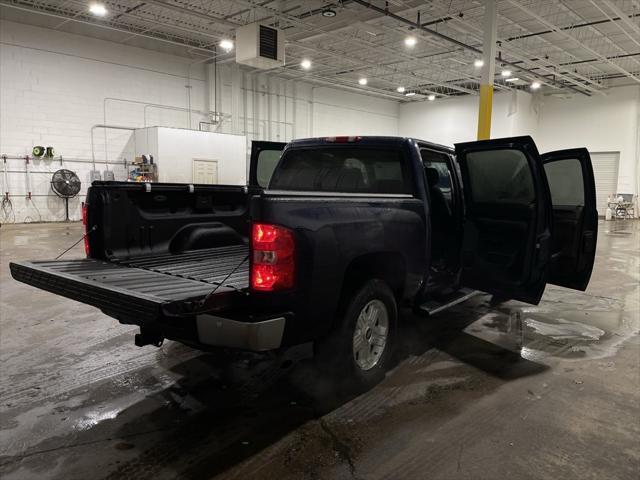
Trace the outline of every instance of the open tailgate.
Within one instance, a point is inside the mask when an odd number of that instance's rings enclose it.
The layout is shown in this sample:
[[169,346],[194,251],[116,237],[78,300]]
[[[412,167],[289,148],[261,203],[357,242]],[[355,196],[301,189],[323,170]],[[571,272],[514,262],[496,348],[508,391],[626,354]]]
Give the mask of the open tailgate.
[[221,298],[248,288],[248,247],[244,245],[235,245],[171,255],[149,255],[117,262],[90,259],[24,262],[11,262],[10,267],[14,279],[47,291],[96,307],[117,318],[132,319],[138,324],[152,322],[162,315],[164,306],[178,302],[194,301],[202,298],[217,288],[216,295],[220,294]]

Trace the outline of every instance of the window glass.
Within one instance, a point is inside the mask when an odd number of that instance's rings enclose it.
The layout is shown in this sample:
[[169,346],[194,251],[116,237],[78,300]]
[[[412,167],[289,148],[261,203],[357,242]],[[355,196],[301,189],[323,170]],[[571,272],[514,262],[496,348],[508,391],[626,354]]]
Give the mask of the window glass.
[[290,190],[359,193],[386,193],[395,194],[412,192],[404,176],[400,152],[391,150],[353,147],[326,147],[321,148],[290,150],[284,156],[273,176],[269,188],[276,190]]
[[257,182],[259,186],[266,188],[269,184],[274,170],[280,158],[282,151],[280,150],[263,150],[259,152],[257,160]]
[[535,200],[535,194],[531,170],[526,157],[522,151],[511,149],[495,150],[472,152],[467,154],[466,159],[470,180],[472,197],[475,202],[523,204],[529,204]]
[[452,181],[447,160],[448,156],[441,153],[423,149],[421,152],[421,156],[426,169],[435,169],[438,174],[438,182],[431,187],[437,188],[440,190],[445,198],[450,209],[452,208]]
[[549,162],[544,164],[545,171],[549,186],[553,205],[571,205],[573,206],[584,205],[584,187],[581,163],[578,159],[566,159]]

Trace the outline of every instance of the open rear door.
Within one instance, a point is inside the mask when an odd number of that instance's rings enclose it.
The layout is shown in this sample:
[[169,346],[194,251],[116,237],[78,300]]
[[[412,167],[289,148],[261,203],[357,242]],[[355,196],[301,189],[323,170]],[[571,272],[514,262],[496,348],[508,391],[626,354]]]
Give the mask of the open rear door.
[[271,179],[272,174],[276,167],[286,143],[282,142],[258,141],[252,141],[250,162],[249,167],[249,185],[255,187],[267,188]]
[[550,265],[547,281],[553,284],[584,291],[589,283],[595,256],[597,233],[597,217],[595,184],[591,161],[587,148],[574,149],[551,152],[543,155],[542,159],[550,191],[553,209],[553,221]]
[[466,211],[462,252],[462,286],[534,304],[539,302],[545,287],[546,275],[550,252],[550,231],[551,213],[549,193],[541,160],[534,142],[529,136],[517,137],[456,144],[456,154],[462,173]]

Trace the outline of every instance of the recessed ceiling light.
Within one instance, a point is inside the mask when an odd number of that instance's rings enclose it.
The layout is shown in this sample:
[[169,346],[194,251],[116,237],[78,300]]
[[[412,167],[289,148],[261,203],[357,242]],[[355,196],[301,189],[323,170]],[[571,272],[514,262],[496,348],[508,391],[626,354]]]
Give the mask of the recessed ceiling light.
[[434,101],[436,99],[436,95],[432,94],[430,94],[430,96],[429,94],[427,98],[428,100],[429,101]]
[[407,47],[413,47],[417,44],[417,40],[416,37],[413,36],[409,36],[404,39],[404,42]]
[[484,61],[481,59],[476,59],[474,62],[474,66],[477,68],[479,68],[483,66],[484,65]]
[[231,51],[233,49],[234,45],[233,41],[232,41],[228,39],[224,39],[219,42],[219,46],[224,50],[227,52]]
[[308,59],[303,59],[300,64],[300,65],[303,69],[308,70],[311,68],[311,61]]
[[501,72],[501,76],[506,77],[510,77],[512,74],[513,73],[509,70],[502,70]]
[[404,86],[398,86],[396,90],[400,93],[404,93],[405,91],[406,90]]
[[104,4],[96,2],[90,4],[89,9],[90,13],[97,16],[104,16],[107,14],[107,10]]
[[405,92],[405,96],[409,97],[417,95],[416,94],[416,92],[411,91],[406,93]]
[[367,85],[368,81],[367,78],[360,78],[358,81],[359,84],[362,85]]
[[337,14],[335,10],[328,8],[327,8],[323,10],[321,14],[324,17],[331,18],[336,16]]
[[504,81],[509,82],[515,82],[520,80],[519,78],[515,77],[510,77],[512,78],[508,78]]
[[541,87],[541,83],[537,81],[533,81],[530,86],[530,87],[532,90],[536,90],[540,88]]

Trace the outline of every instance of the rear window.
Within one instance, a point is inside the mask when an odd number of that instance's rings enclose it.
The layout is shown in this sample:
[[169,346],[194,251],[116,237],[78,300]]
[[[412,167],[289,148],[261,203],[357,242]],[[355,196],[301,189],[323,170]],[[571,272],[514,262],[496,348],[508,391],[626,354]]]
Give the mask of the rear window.
[[410,193],[409,183],[403,170],[402,158],[400,152],[393,150],[351,147],[325,147],[321,148],[291,150],[285,153],[273,174],[269,188],[276,190],[288,190],[353,193],[380,193],[395,194]]

